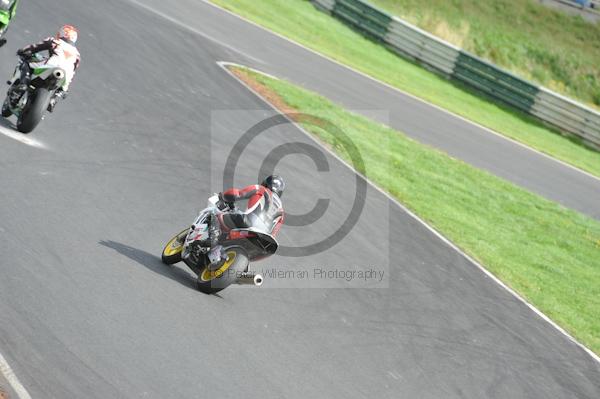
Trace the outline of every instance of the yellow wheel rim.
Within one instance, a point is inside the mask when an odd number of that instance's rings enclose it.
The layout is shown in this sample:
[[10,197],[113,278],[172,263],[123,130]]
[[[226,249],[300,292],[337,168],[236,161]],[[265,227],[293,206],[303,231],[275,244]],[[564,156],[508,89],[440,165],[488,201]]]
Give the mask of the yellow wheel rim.
[[228,260],[224,262],[224,263],[219,269],[212,271],[207,267],[203,270],[200,277],[202,281],[210,281],[221,276],[232,266],[235,261],[236,255],[236,251],[228,251],[227,254]]
[[189,229],[186,229],[181,232],[170,240],[167,244],[163,252],[164,256],[171,256],[176,255],[182,252],[183,248],[183,240],[180,238],[187,236]]

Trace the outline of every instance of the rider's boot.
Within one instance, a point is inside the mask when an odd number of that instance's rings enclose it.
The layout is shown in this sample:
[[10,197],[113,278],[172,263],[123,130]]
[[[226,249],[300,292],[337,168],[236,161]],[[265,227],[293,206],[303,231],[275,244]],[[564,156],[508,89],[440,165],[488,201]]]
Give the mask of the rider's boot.
[[9,89],[8,94],[10,105],[14,107],[21,98],[23,94],[27,89],[27,85],[21,83],[21,79],[17,78],[16,80],[11,83],[10,80],[8,83],[12,85]]
[[210,262],[209,266],[208,266],[210,270],[215,270],[222,266],[225,261],[227,261],[227,256],[223,252],[222,247],[219,243],[219,237],[221,233],[219,222],[217,216],[213,213],[209,219],[209,224],[208,228],[209,232],[209,236],[211,251],[207,254]]
[[26,85],[30,78],[30,72],[29,67],[24,63],[22,63],[16,67],[13,75],[11,79],[6,82],[6,83],[11,86],[15,85],[24,86],[21,88],[22,90],[26,89]]
[[53,97],[51,99],[48,106],[47,110],[52,113],[59,99],[65,99],[67,96],[67,92],[62,89],[58,89],[55,93]]
[[208,254],[208,258],[210,262],[208,266],[209,270],[213,271],[219,269],[228,259],[223,252],[223,249],[221,245],[217,245],[211,249]]

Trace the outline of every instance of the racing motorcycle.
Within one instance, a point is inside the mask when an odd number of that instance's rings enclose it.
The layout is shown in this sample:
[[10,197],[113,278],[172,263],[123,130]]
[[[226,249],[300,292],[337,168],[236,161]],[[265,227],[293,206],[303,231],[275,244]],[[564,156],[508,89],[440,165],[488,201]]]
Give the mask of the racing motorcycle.
[[14,17],[19,0],[0,0],[0,48],[6,43],[5,35],[9,24],[12,18]]
[[17,130],[23,133],[28,133],[34,130],[44,116],[56,91],[66,83],[65,72],[62,68],[48,64],[44,64],[41,56],[35,54],[29,58],[20,57],[20,62],[17,68],[20,72],[20,76],[10,87],[2,107],[1,113],[3,117],[8,117],[14,114],[17,118]]
[[[180,232],[169,241],[162,252],[162,262],[169,265],[182,261],[197,275],[197,288],[204,293],[216,293],[235,283],[259,286],[263,283],[263,276],[248,270],[249,262],[263,259],[277,252],[278,244],[273,235],[277,222],[264,221],[270,219],[264,215],[252,215],[248,224],[232,223],[232,218],[227,218],[224,213],[220,213],[218,194],[209,198],[207,208],[201,211],[191,227]],[[226,260],[215,265],[211,265],[208,256],[210,250],[209,239],[209,220],[213,214],[217,215],[221,228],[219,243],[223,248]]]

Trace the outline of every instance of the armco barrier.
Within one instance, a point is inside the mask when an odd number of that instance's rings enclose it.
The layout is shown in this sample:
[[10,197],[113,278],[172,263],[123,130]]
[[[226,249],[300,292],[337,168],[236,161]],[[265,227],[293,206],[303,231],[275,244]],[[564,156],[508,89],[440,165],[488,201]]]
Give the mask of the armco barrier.
[[567,98],[552,92],[542,87],[539,94],[536,98],[536,101],[532,108],[531,113],[539,118],[559,127],[564,130],[571,132],[582,138],[586,142],[600,149],[600,114]]
[[364,2],[356,0],[337,0],[332,10],[332,14],[348,23],[364,33],[369,35],[378,40],[382,40],[385,36],[392,18],[391,16]]
[[532,115],[553,126],[581,138],[584,143],[600,150],[600,113],[586,106],[520,78],[490,63],[480,59],[406,22],[379,9],[363,0],[310,0],[318,7],[371,38],[384,43],[388,48],[402,56],[417,61],[426,67],[449,78],[460,81],[522,111]]
[[384,39],[390,49],[402,55],[407,56],[449,76],[452,75],[455,64],[461,50],[436,38],[432,35],[413,26],[393,16],[392,22],[388,25],[388,31]]
[[336,1],[337,0],[314,0],[313,3],[314,4],[319,8],[327,12],[331,13],[335,5]]
[[493,65],[461,51],[461,52],[455,64],[452,76],[456,79],[468,84],[525,112],[529,112],[535,101],[535,98],[539,91],[538,87],[508,73]]

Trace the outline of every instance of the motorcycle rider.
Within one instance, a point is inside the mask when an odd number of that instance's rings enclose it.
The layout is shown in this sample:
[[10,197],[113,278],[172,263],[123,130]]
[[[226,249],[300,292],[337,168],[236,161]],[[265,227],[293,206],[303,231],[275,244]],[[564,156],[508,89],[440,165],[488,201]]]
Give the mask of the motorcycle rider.
[[[55,37],[49,37],[36,44],[33,44],[18,50],[16,54],[26,60],[31,58],[35,54],[44,51],[48,51],[49,56],[43,63],[48,64],[62,68],[65,72],[65,84],[56,91],[48,107],[48,111],[52,112],[58,99],[67,97],[67,93],[76,71],[80,63],[80,54],[78,50],[75,46],[78,38],[78,31],[73,25],[64,25],[59,31]],[[30,73],[29,62],[23,62],[20,69],[15,70],[15,74],[11,80],[7,83],[12,85],[18,80],[22,82],[28,79]]]
[[[219,194],[219,200],[216,207],[223,212],[219,215],[213,212],[209,221],[209,238],[211,250],[208,255],[211,267],[220,266],[227,258],[222,251],[222,246],[218,244],[221,233],[221,221],[226,228],[242,228],[262,224],[271,229],[271,234],[275,236],[283,223],[284,213],[281,198],[285,189],[285,182],[279,175],[272,175],[265,178],[260,185],[250,185],[242,189],[231,188]],[[246,210],[242,212],[236,209],[235,203],[242,200],[248,200]]]

